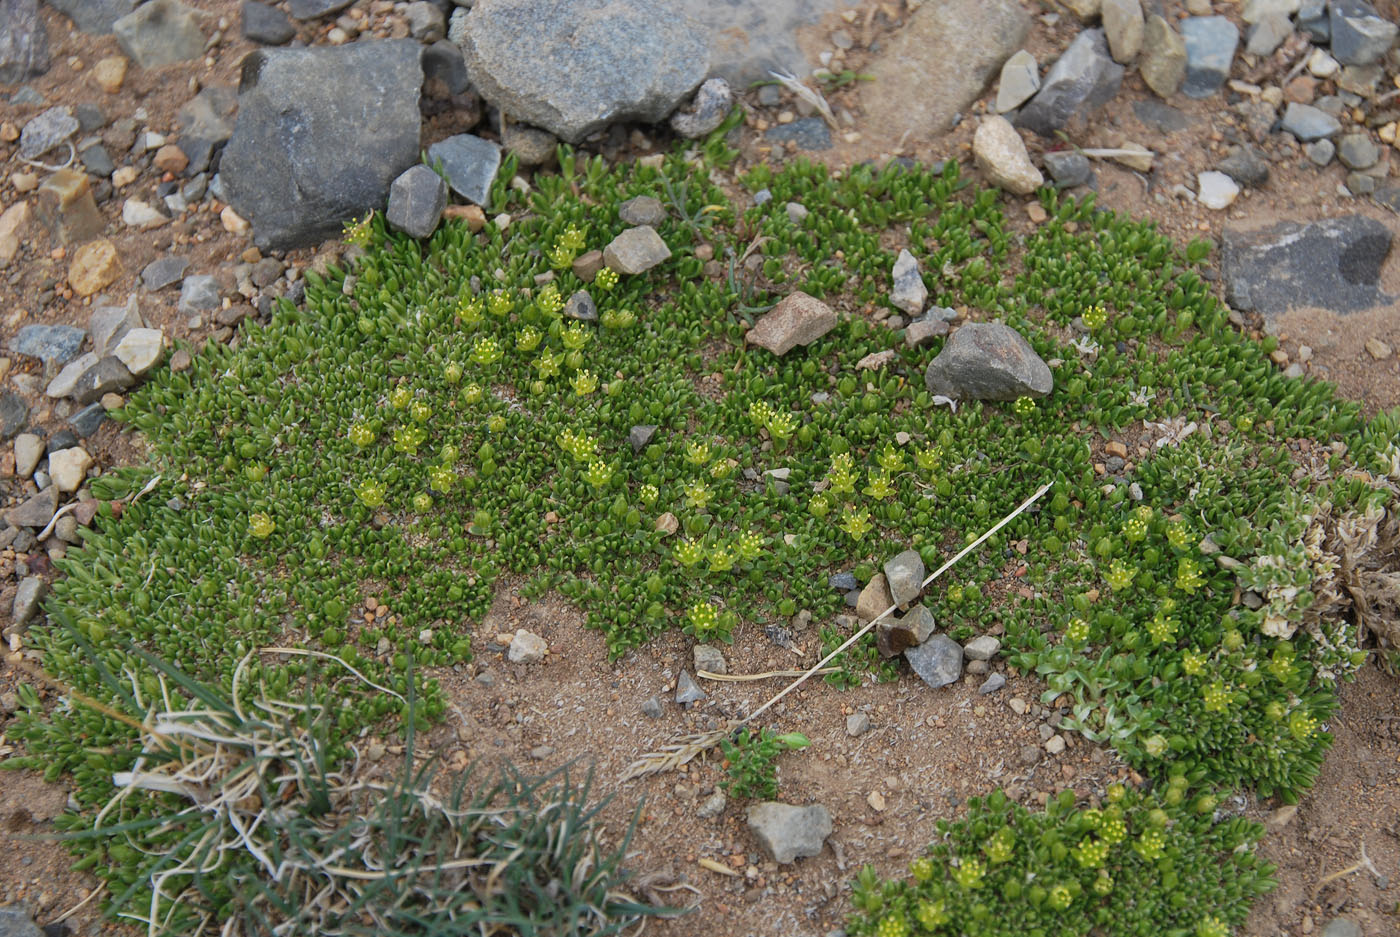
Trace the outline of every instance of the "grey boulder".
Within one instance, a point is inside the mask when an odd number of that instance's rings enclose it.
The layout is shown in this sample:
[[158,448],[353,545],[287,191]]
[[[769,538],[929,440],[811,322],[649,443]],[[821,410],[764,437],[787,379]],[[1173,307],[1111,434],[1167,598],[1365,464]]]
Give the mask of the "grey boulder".
[[76,356],[87,334],[85,330],[74,326],[60,325],[31,324],[22,327],[8,344],[10,350],[16,353],[64,364]]
[[604,260],[607,266],[619,273],[631,275],[644,272],[669,258],[671,254],[669,248],[653,228],[645,224],[625,230],[616,236],[604,249]]
[[241,10],[241,26],[244,37],[260,44],[278,46],[291,41],[296,36],[296,29],[287,14],[281,10],[256,0],[244,0]]
[[1333,136],[1342,130],[1337,118],[1317,107],[1296,102],[1289,102],[1280,125],[1282,129],[1294,135],[1299,141],[1309,142]]
[[789,295],[761,317],[745,335],[746,342],[763,348],[780,357],[798,345],[808,345],[820,338],[836,326],[838,319],[836,312],[823,302],[799,290]]
[[1046,74],[1039,90],[1015,117],[1014,124],[1031,130],[1042,136],[1050,136],[1074,120],[1088,117],[1114,97],[1119,90],[1125,69],[1111,58],[1103,29],[1086,29],[1079,34]]
[[497,0],[475,4],[467,15],[461,37],[465,62],[481,96],[513,119],[546,129],[573,144],[612,123],[632,120],[653,123],[662,120],[705,79],[710,59],[703,35],[672,0],[557,0],[545,4],[534,0]]
[[136,64],[144,68],[155,68],[200,57],[204,52],[205,39],[193,10],[177,0],[150,0],[115,22],[112,29],[123,52]]
[[1380,274],[1393,242],[1390,228],[1365,216],[1352,215],[1304,224],[1285,222],[1260,229],[1225,228],[1223,235],[1223,266],[1227,301],[1235,310],[1259,312],[1267,321],[1293,308],[1318,308],[1344,314],[1389,305],[1397,299],[1380,291]]
[[749,807],[746,812],[747,825],[766,854],[779,864],[788,864],[801,857],[813,857],[819,855],[826,839],[833,830],[831,813],[823,806],[818,804],[802,807],[774,801],[767,801]]
[[1330,0],[1330,52],[1342,65],[1370,65],[1379,61],[1395,41],[1399,27],[1383,17],[1365,0]]
[[922,643],[904,650],[904,656],[916,674],[929,686],[935,689],[955,683],[961,677],[963,668],[963,648],[948,635],[939,633]]
[[436,228],[447,205],[447,185],[439,175],[427,166],[419,165],[408,169],[391,183],[385,218],[390,227],[403,232],[414,238],[427,238]]
[[925,371],[925,384],[930,393],[956,399],[1013,400],[1022,396],[1042,397],[1053,391],[1053,378],[1048,366],[1017,331],[1003,324],[972,322],[959,327]]
[[1180,23],[1180,32],[1185,44],[1186,58],[1186,73],[1181,89],[1186,96],[1193,98],[1205,98],[1219,90],[1228,77],[1239,38],[1238,26],[1223,16],[1200,17],[1189,17]]
[[422,76],[420,44],[409,40],[358,41],[341,47],[257,50],[244,58],[240,85],[238,123],[221,159],[220,176],[224,190],[235,211],[252,222],[255,243],[264,248],[288,248],[309,245],[340,232],[345,221],[384,207],[391,181],[419,160],[419,103]]

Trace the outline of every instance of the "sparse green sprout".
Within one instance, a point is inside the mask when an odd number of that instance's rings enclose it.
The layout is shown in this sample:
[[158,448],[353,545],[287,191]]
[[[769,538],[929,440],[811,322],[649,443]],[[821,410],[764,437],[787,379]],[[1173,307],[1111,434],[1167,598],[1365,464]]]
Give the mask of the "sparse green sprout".
[[887,472],[880,471],[878,472],[868,472],[867,477],[867,486],[862,489],[863,493],[877,500],[884,500],[892,496],[896,491]]
[[419,492],[414,496],[412,504],[415,512],[421,514],[425,514],[431,511],[433,507],[433,500],[430,494],[423,492]]
[[774,416],[775,412],[768,403],[760,399],[751,403],[747,411],[748,417],[755,426],[762,429],[766,429],[769,422]]
[[412,424],[396,427],[393,433],[393,446],[395,451],[410,455],[416,454],[418,448],[426,439],[427,435],[426,430],[420,425]]
[[738,537],[737,546],[737,552],[744,561],[751,562],[759,558],[763,552],[765,540],[761,534],[753,531],[747,531]]
[[390,395],[389,401],[391,406],[397,410],[407,409],[413,400],[413,395],[411,391],[407,386],[400,384]]
[[859,542],[867,535],[872,528],[869,511],[861,510],[849,505],[845,510],[842,523],[842,528],[852,540]]
[[483,397],[483,390],[479,384],[472,382],[467,385],[463,390],[462,395],[462,399],[465,404],[469,406],[473,406],[481,401]]
[[458,310],[458,317],[465,326],[473,327],[482,323],[485,318],[485,304],[480,297],[466,296],[460,300]]
[[1024,418],[1029,416],[1035,412],[1036,406],[1035,401],[1032,397],[1023,395],[1015,399],[1012,408],[1014,413],[1018,416]]
[[1137,575],[1135,570],[1119,559],[1113,559],[1109,570],[1105,575],[1105,581],[1113,591],[1118,592],[1130,587]]
[[687,505],[701,511],[707,508],[713,498],[713,492],[708,486],[701,482],[696,481],[685,484],[685,501]]
[[709,568],[711,572],[727,572],[733,569],[735,558],[734,554],[724,546],[716,545],[709,550]]
[[534,366],[541,380],[547,380],[560,374],[564,356],[560,353],[546,349],[541,351],[534,361]]
[[493,337],[484,336],[477,339],[473,346],[471,354],[472,360],[477,364],[484,367],[491,367],[501,360],[503,353],[498,342]]
[[438,464],[429,467],[428,472],[429,485],[431,489],[443,493],[450,492],[456,478],[454,471],[446,464]]
[[416,400],[410,406],[409,411],[411,419],[418,423],[426,423],[431,419],[432,413],[432,408],[426,401]]
[[916,467],[927,475],[935,471],[941,467],[943,460],[943,451],[941,447],[935,445],[919,450],[915,456]]
[[462,380],[464,373],[462,366],[455,362],[450,362],[443,367],[443,377],[445,382],[450,385],[454,385],[458,383]]
[[565,306],[565,301],[559,292],[558,287],[553,283],[549,283],[542,289],[536,301],[538,308],[548,317],[557,317]]
[[986,873],[986,865],[974,856],[962,857],[958,866],[953,869],[952,876],[957,884],[965,890],[973,890],[981,887]]
[[686,540],[678,544],[674,552],[675,559],[684,568],[692,568],[706,558],[706,551],[702,545],[693,541]]
[[1178,560],[1175,584],[1178,589],[1188,594],[1193,594],[1206,584],[1201,574],[1200,564],[1190,557],[1183,557]]
[[877,457],[877,461],[881,468],[890,474],[896,474],[904,470],[905,460],[903,453],[892,444],[887,442]]
[[590,342],[594,333],[581,322],[574,321],[561,334],[561,340],[565,347],[572,351],[580,350]]
[[604,488],[609,485],[614,475],[613,470],[607,463],[601,460],[593,460],[584,475],[586,481],[595,488]]
[[711,452],[709,444],[705,441],[696,439],[688,442],[684,460],[692,465],[701,466],[708,464],[711,458]]
[[636,313],[629,309],[616,310],[610,309],[601,312],[599,321],[603,327],[612,330],[621,330],[631,327],[637,320]]
[[1066,643],[1075,646],[1084,644],[1088,641],[1090,634],[1090,627],[1088,622],[1082,618],[1073,618],[1065,628],[1064,639]]
[[857,477],[854,470],[854,462],[849,453],[841,453],[833,458],[826,478],[830,486],[830,490],[834,495],[854,494]]

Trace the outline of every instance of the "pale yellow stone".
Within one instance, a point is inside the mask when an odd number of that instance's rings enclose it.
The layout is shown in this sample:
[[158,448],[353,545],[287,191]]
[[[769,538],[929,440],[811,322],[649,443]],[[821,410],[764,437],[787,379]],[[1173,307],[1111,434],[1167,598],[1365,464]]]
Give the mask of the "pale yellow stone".
[[241,216],[230,206],[225,206],[219,215],[224,229],[230,233],[239,234],[246,233],[250,226],[249,222]]
[[89,296],[98,292],[116,280],[121,275],[121,267],[116,247],[111,241],[104,238],[83,244],[74,251],[68,275],[69,284],[79,296]]
[[107,94],[115,94],[122,88],[127,71],[128,61],[124,56],[117,55],[100,59],[93,67],[91,74],[95,83]]

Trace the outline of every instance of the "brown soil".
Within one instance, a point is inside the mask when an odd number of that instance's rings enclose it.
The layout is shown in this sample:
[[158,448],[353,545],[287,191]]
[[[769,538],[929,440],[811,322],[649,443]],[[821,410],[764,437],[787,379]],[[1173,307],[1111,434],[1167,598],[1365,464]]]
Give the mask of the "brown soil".
[[[508,584],[475,635],[478,658],[471,666],[441,675],[455,706],[429,744],[450,766],[507,761],[542,770],[575,761],[596,771],[596,791],[614,798],[605,815],[612,835],[620,836],[639,801],[646,803],[629,862],[661,901],[695,905],[694,913],[647,929],[665,935],[748,933],[824,934],[842,925],[851,875],[865,862],[895,874],[931,839],[936,819],[957,817],[962,800],[1000,786],[1030,805],[1067,786],[1088,799],[1128,773],[1109,753],[1072,736],[1063,755],[1046,755],[1038,731],[1050,715],[1034,705],[1041,688],[1035,680],[1011,674],[1007,687],[990,697],[977,694],[978,678],[932,694],[906,674],[896,683],[840,692],[814,681],[774,710],[772,726],[807,733],[814,745],[780,759],[781,795],[792,803],[822,802],[835,814],[835,831],[822,855],[781,868],[763,859],[736,803],[711,820],[695,812],[724,776],[715,756],[702,757],[682,771],[620,785],[616,779],[630,761],[685,732],[707,729],[754,708],[783,682],[705,683],[710,699],[687,712],[670,700],[679,670],[692,668],[688,639],[671,634],[613,664],[574,608],[556,596],[525,603]],[[1342,710],[1331,726],[1336,740],[1318,783],[1288,823],[1267,836],[1262,852],[1279,866],[1280,889],[1260,902],[1243,933],[1256,937],[1310,934],[1343,912],[1373,936],[1398,932],[1395,884],[1400,872],[1400,688],[1370,666],[1342,694]],[[1362,212],[1395,227],[1394,217],[1367,201],[1337,197],[1342,168],[1316,169],[1295,148],[1271,138],[1272,180],[1220,214],[1169,193],[1221,159],[1229,143],[1248,138],[1241,120],[1219,101],[1171,100],[1191,124],[1167,136],[1142,125],[1132,107],[1150,95],[1131,72],[1119,97],[1070,138],[1081,147],[1140,142],[1159,152],[1159,170],[1147,176],[1108,163],[1097,166],[1099,204],[1154,221],[1176,240],[1219,235],[1226,220],[1254,225]],[[174,114],[193,94],[191,83],[236,85],[238,64],[252,46],[240,37],[236,0],[194,0],[192,5],[229,24],[209,60],[147,72],[132,66],[120,92],[106,96],[88,78],[93,62],[118,52],[114,39],[70,32],[67,19],[43,7],[55,64],[32,85],[50,103],[97,103],[111,119],[146,108],[150,128],[174,134]],[[153,201],[159,174],[146,163],[138,180],[102,205],[126,273],[105,295],[141,294],[143,316],[174,338],[202,341],[218,327],[209,317],[195,330],[175,311],[176,290],[145,294],[135,279],[144,264],[168,252],[189,255],[192,273],[215,273],[233,284],[232,265],[251,256],[248,238],[224,231],[216,209],[194,212],[152,232],[133,232],[120,224],[120,202],[131,195]],[[11,858],[0,873],[0,904],[21,902],[46,924],[89,897],[98,880],[67,870],[71,855],[45,836],[68,795],[30,772],[0,774],[0,849]],[[1391,310],[1342,318],[1304,309],[1279,321],[1280,344],[1296,359],[1299,344],[1312,347],[1311,373],[1334,382],[1369,411],[1400,405],[1400,362],[1373,360],[1361,346],[1372,336],[1400,348],[1400,321]],[[86,325],[92,303],[66,293],[66,258],[35,238],[0,279],[0,332],[10,335],[28,321]],[[835,168],[898,155],[970,162],[971,118],[937,139],[898,142],[861,123],[860,82],[829,95],[833,107],[851,111],[856,137],[819,156]],[[744,625],[726,652],[731,674],[801,668],[816,661],[820,648],[814,629],[796,634],[795,652],[776,647],[755,627]],[[858,41],[843,63],[859,72],[874,45],[907,14],[899,2],[860,5],[852,25],[836,17],[802,38],[815,53],[829,29],[844,25]],[[520,626],[547,638],[552,652],[543,665],[509,665],[495,637]],[[86,445],[103,470],[139,458],[139,446],[107,425]],[[1045,64],[1069,42],[1078,27],[1064,10],[1054,27],[1037,20],[1027,47]],[[781,160],[754,130],[796,104],[759,109],[748,94],[752,117],[742,145],[746,160]],[[96,897],[66,919],[76,934],[103,934]],[[67,405],[42,402],[30,421],[54,432],[68,414]],[[9,612],[16,555],[0,551],[0,607]],[[47,379],[32,359],[0,358],[0,381],[25,372]],[[1289,70],[1293,61],[1283,56],[1242,77],[1258,84]],[[360,0],[353,6],[388,30],[389,6]],[[856,739],[846,735],[846,716],[867,712],[873,728]],[[22,679],[9,659],[0,664],[0,700]],[[464,129],[445,116],[429,123],[424,142]],[[4,205],[17,199],[10,175],[25,168],[10,160],[0,187]],[[1400,294],[1400,262],[1393,255],[1384,271],[1386,289]],[[1362,844],[1385,883],[1365,868],[1330,879],[1358,861]],[[653,694],[664,701],[662,719],[644,717],[638,706]],[[7,505],[26,494],[14,478],[0,478]],[[302,40],[323,41],[330,21],[302,27]],[[41,109],[29,106],[0,115],[18,126]],[[1008,216],[1028,231],[1033,223],[1011,198]],[[723,876],[698,865],[702,857],[730,867],[736,875]],[[314,252],[298,250],[282,260],[305,267]],[[1251,814],[1268,819],[1277,804],[1249,804]],[[1012,710],[1012,698],[1031,704],[1023,716]],[[12,156],[14,144],[0,144],[0,159]],[[0,757],[14,750],[0,733]],[[986,112],[987,94],[968,117]]]

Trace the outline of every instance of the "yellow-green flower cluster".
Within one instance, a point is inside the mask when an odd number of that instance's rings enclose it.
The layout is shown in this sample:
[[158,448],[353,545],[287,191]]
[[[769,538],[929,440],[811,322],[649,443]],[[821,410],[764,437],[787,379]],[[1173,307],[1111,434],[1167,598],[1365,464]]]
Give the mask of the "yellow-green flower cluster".
[[249,519],[249,532],[254,538],[265,539],[275,531],[275,523],[269,515],[263,512],[259,512],[251,515]]

